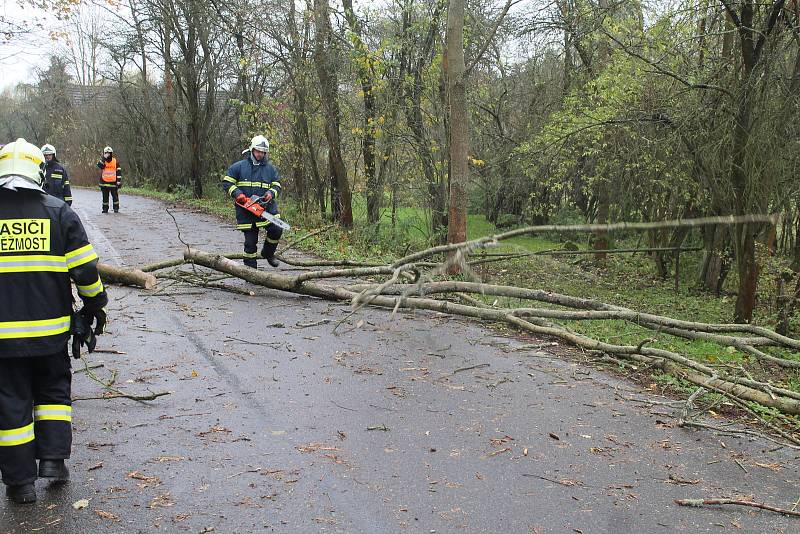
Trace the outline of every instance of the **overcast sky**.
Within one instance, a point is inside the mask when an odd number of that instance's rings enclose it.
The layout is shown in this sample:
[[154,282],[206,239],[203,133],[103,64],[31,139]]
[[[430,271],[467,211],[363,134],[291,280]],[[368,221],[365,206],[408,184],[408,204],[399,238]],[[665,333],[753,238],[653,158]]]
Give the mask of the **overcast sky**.
[[62,28],[61,23],[37,9],[27,6],[23,7],[15,0],[0,0],[1,4],[0,13],[4,19],[18,24],[26,22],[35,29],[21,38],[16,38],[9,42],[0,41],[0,67],[2,74],[0,78],[0,90],[24,81],[32,81],[34,77],[34,69],[47,64],[49,56],[53,49],[53,43],[49,37],[49,30],[57,30]]

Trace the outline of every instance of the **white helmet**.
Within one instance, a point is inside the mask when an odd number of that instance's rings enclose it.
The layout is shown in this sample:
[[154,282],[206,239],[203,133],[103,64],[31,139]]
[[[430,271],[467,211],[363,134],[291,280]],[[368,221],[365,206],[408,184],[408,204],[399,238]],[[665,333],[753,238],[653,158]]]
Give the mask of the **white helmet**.
[[53,145],[49,144],[44,144],[41,148],[43,155],[51,155],[56,156],[56,149]]
[[266,137],[262,135],[257,135],[251,139],[249,148],[242,153],[246,153],[255,149],[266,153],[269,149],[269,143]]
[[20,138],[15,141],[4,146],[0,151],[0,178],[14,176],[21,177],[32,182],[38,186],[41,186],[44,175],[45,160],[41,150],[35,145],[28,142],[24,138]]
[[103,153],[113,153],[113,149],[109,146],[107,146],[103,149]]

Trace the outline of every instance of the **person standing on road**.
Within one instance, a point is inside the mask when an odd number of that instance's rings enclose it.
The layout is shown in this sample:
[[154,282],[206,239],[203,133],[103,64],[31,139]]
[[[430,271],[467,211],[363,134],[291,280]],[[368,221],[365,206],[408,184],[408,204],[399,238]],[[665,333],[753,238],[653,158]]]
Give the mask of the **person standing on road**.
[[[73,334],[72,351],[74,357],[79,357],[81,343],[91,352],[95,343],[94,335],[103,332],[106,319],[104,308],[108,299],[97,269],[97,256],[76,213],[62,200],[46,194],[41,187],[45,168],[44,156],[38,147],[20,138],[0,149],[0,449],[0,470],[8,499],[17,503],[30,503],[36,500],[34,482],[37,476],[60,482],[68,481],[69,473],[64,461],[70,457],[72,440],[71,373],[67,345],[69,337]],[[83,304],[81,311],[73,314],[71,280],[75,282]]]
[[97,167],[101,170],[100,183],[99,183],[102,194],[102,213],[108,213],[109,207],[109,192],[113,200],[113,209],[115,213],[119,213],[119,189],[121,189],[121,169],[111,147],[107,145],[103,150],[103,158],[97,163]]
[[271,266],[278,267],[279,263],[274,255],[283,230],[276,225],[258,217],[243,207],[244,203],[254,195],[262,198],[266,203],[266,212],[280,218],[276,199],[282,191],[277,170],[268,160],[269,141],[262,135],[257,135],[251,139],[249,148],[241,153],[247,157],[231,165],[222,179],[221,184],[222,189],[235,200],[236,206],[237,229],[242,230],[244,234],[244,250],[245,254],[244,265],[257,269],[257,252],[259,229],[265,227],[266,237],[260,256],[268,261]]
[[64,201],[71,206],[72,202],[72,197],[68,174],[66,170],[58,159],[55,147],[49,144],[46,144],[40,148],[46,160],[46,166],[43,187],[44,191],[51,195]]

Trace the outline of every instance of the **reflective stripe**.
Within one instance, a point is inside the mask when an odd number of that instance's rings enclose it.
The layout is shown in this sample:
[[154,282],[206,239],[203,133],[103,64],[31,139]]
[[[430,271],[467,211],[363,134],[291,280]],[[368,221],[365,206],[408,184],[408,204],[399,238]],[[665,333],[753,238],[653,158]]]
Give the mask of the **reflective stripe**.
[[243,257],[248,259],[252,258],[257,259],[261,257],[258,253],[245,253],[244,252]]
[[34,255],[28,255],[26,256],[6,256],[0,257],[0,273],[19,272],[67,272],[66,258],[62,256]]
[[98,258],[98,257],[90,243],[78,249],[70,252],[66,254],[67,265],[69,269],[73,269],[90,261]]
[[66,201],[71,201],[73,198],[70,196],[65,196],[64,199]]
[[61,173],[52,173],[51,177],[54,178],[62,179],[63,178],[63,174]]
[[34,407],[34,421],[63,421],[72,422],[72,407],[67,405],[38,405]]
[[263,182],[240,181],[236,184],[241,187],[256,187],[266,189],[269,185],[268,183],[264,182]]
[[228,182],[234,184],[236,183],[236,179],[226,175],[224,177],[223,175],[222,181]]
[[238,224],[236,228],[240,230],[242,230],[251,229],[254,223],[241,223],[243,224]]
[[279,243],[279,240],[274,240],[270,238],[267,238],[266,240],[268,243],[275,244]]
[[14,446],[28,443],[34,440],[34,424],[32,423],[24,427],[7,430],[0,430],[0,446]]
[[101,280],[98,275],[97,281],[92,284],[83,286],[81,285],[77,285],[79,295],[86,297],[93,297],[101,293],[104,289],[104,287]]
[[65,316],[52,319],[25,321],[18,321],[0,322],[0,339],[11,339],[41,337],[57,335],[68,332],[70,328],[70,316]]
[[278,193],[275,189],[271,188],[267,191],[272,192],[273,196],[273,198],[276,198],[277,200]]
[[231,195],[236,188],[237,190],[237,186],[235,185],[233,185],[228,188],[228,194]]

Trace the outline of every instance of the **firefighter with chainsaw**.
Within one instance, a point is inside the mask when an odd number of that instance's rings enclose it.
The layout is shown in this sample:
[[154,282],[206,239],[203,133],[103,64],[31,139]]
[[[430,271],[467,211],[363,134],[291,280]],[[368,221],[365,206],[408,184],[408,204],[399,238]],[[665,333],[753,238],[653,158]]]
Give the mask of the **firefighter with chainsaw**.
[[224,191],[234,199],[236,206],[237,229],[242,230],[244,234],[244,249],[245,255],[244,264],[252,268],[257,268],[257,253],[259,230],[264,227],[267,235],[260,254],[273,267],[280,265],[274,255],[284,228],[288,227],[280,218],[276,199],[282,191],[277,170],[268,160],[269,143],[265,136],[259,135],[252,138],[249,148],[244,151],[245,158],[233,164],[222,178],[221,185]]
[[58,159],[55,147],[50,144],[44,144],[41,149],[46,161],[46,165],[43,186],[44,191],[51,195],[64,201],[71,206],[72,204],[72,196],[68,174],[66,170]]
[[[72,356],[79,357],[81,344],[90,352],[94,350],[95,335],[103,332],[106,320],[105,307],[108,299],[97,269],[97,256],[77,215],[65,202],[45,193],[42,188],[45,160],[41,150],[22,138],[0,148],[0,312],[0,470],[8,499],[17,503],[33,503],[36,499],[34,482],[38,476],[57,482],[66,482],[70,475],[64,460],[70,458],[72,437],[71,374],[67,345],[72,334]],[[83,304],[81,311],[74,314],[71,281],[75,283]]]
[[121,169],[111,147],[107,145],[103,150],[103,155],[100,161],[96,165],[101,171],[100,181],[99,185],[102,193],[102,213],[108,213],[109,207],[109,193],[113,200],[113,211],[118,214],[120,208],[119,201],[119,189],[121,189],[121,182],[122,174]]

